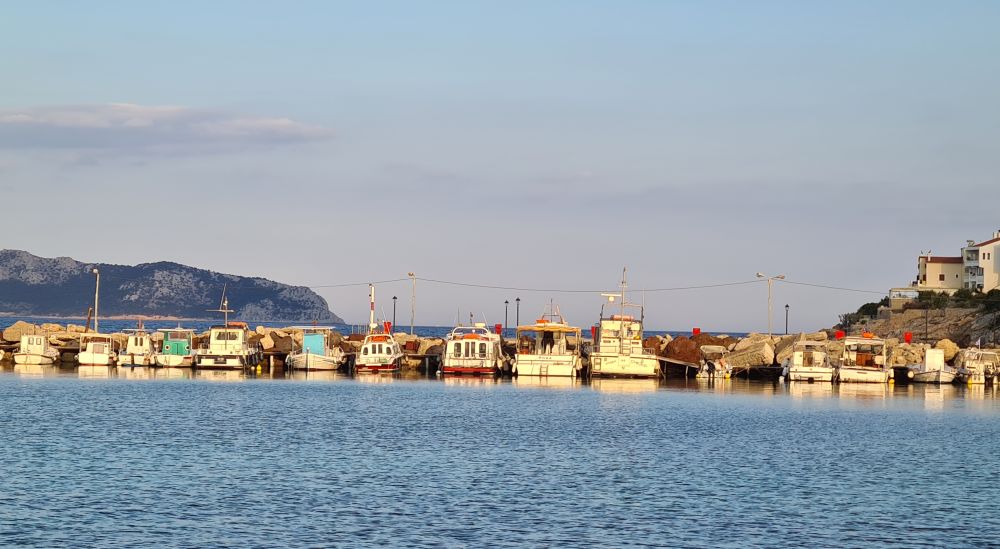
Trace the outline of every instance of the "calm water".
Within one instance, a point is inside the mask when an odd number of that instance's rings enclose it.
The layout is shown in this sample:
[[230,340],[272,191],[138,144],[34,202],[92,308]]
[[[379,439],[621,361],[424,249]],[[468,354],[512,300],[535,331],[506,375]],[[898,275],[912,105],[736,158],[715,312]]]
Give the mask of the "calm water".
[[189,547],[354,546],[772,546],[984,546],[1000,544],[1000,400],[991,388],[785,386],[739,381],[659,385],[655,382],[610,380],[592,384],[375,379],[355,380],[334,376],[224,383],[198,379],[127,379],[148,374],[140,368],[109,379],[81,379],[76,370],[14,372],[7,368],[0,377],[0,545]]

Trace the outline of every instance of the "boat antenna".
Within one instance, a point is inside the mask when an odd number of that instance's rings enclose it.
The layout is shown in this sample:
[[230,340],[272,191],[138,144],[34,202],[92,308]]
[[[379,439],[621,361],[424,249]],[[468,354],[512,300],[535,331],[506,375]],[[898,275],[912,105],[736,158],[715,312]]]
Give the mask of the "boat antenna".
[[[224,286],[220,303],[219,308],[214,310],[208,310],[208,312],[219,312],[224,314],[224,328],[228,328],[228,314],[235,311],[228,309],[228,300],[226,296],[227,288],[227,283],[224,283]],[[228,349],[229,342],[228,333],[223,346]]]

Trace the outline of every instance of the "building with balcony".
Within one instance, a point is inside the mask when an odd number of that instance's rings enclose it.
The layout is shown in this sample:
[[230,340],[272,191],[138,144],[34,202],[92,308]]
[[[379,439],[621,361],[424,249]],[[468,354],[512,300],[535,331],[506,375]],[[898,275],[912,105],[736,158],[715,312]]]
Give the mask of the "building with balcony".
[[996,231],[991,239],[978,243],[970,240],[962,250],[963,269],[961,287],[980,292],[988,292],[993,289],[1000,288],[1000,260],[997,256],[1000,251],[1000,231]]

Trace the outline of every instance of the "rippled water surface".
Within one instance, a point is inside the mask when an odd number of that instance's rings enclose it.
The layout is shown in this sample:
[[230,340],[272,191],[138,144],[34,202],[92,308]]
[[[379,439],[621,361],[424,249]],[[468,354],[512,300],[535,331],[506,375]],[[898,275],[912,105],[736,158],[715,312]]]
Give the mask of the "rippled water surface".
[[775,385],[735,380],[717,384],[607,380],[593,383],[457,380],[348,379],[337,376],[302,376],[289,380],[228,380],[223,373],[197,379],[170,379],[142,369],[122,372],[41,369],[13,372],[8,368],[0,376],[0,545],[71,546],[245,547],[358,545],[438,546],[837,546],[957,547],[1000,545],[1000,401],[992,388]]

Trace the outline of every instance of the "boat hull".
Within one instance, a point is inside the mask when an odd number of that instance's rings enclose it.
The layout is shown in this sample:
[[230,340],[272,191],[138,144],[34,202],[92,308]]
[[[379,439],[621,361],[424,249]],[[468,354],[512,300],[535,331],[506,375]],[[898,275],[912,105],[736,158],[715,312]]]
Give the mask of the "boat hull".
[[27,353],[14,353],[14,363],[17,365],[53,365],[57,360],[59,358],[57,354],[50,355]]
[[570,357],[560,360],[556,359],[552,360],[526,360],[519,357],[514,360],[512,371],[513,375],[522,376],[576,377],[577,373],[580,370],[579,361]]
[[148,366],[153,363],[151,355],[143,354],[123,354],[118,356],[118,366]]
[[287,364],[293,369],[323,371],[332,371],[337,370],[341,367],[342,361],[342,357],[334,357],[321,355],[313,353],[298,353],[300,354],[289,355],[287,359]]
[[842,383],[887,383],[890,378],[890,370],[871,369],[861,368],[846,368],[842,367],[837,369],[837,380]]
[[115,364],[115,356],[104,353],[80,352],[77,357],[78,364],[81,366],[110,366]]
[[918,383],[947,384],[952,383],[955,378],[955,373],[939,370],[935,371],[923,372],[914,372],[912,380],[913,382]]
[[974,373],[958,373],[957,378],[958,382],[965,384],[972,385],[984,385],[986,381],[986,377],[984,373],[978,372]]
[[355,373],[394,373],[400,370],[403,358],[400,356],[388,361],[384,362],[369,363],[364,361],[360,362],[355,361],[354,369]]
[[835,368],[821,367],[790,367],[786,378],[790,381],[818,382],[832,382],[835,372]]
[[655,378],[660,376],[659,360],[654,356],[605,355],[595,354],[591,356],[591,377],[622,377]]
[[194,361],[194,357],[191,355],[176,355],[156,354],[154,357],[154,362],[156,366],[171,368],[180,368],[191,367]]
[[251,356],[245,355],[229,355],[215,354],[213,355],[199,355],[196,357],[195,364],[197,368],[209,370],[211,369],[220,370],[241,370],[249,366],[255,365]]

